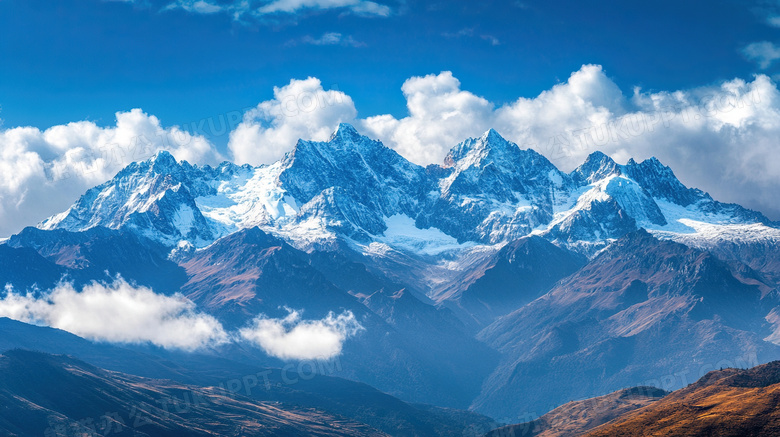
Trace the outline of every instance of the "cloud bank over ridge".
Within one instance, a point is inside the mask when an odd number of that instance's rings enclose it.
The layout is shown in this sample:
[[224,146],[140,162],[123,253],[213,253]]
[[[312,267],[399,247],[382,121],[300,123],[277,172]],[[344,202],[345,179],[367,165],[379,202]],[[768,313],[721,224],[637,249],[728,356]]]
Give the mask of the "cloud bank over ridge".
[[[720,200],[740,203],[780,219],[780,208],[773,196],[780,186],[780,94],[775,83],[768,76],[759,75],[748,81],[736,79],[710,86],[680,91],[644,91],[636,87],[631,94],[624,94],[600,65],[585,65],[565,81],[531,98],[522,97],[501,106],[462,88],[458,79],[450,72],[410,78],[401,87],[407,103],[408,115],[400,118],[388,114],[359,118],[353,100],[342,91],[324,90],[317,79],[293,80],[286,86],[275,89],[275,98],[259,104],[231,136],[230,149],[240,161],[258,164],[278,159],[299,137],[325,141],[340,121],[353,123],[366,135],[380,140],[413,162],[420,164],[441,163],[449,149],[467,137],[476,137],[492,127],[521,147],[537,150],[566,172],[572,170],[594,151],[599,150],[624,163],[631,157],[640,160],[655,156],[672,167],[686,185],[704,189]],[[267,108],[284,108],[273,112]]]
[[[708,191],[718,200],[736,202],[761,211],[774,218],[780,218],[780,209],[775,194],[780,187],[780,92],[769,76],[759,75],[748,81],[737,79],[695,89],[672,91],[646,91],[636,88],[629,94],[622,91],[599,65],[585,65],[564,81],[532,98],[522,97],[501,106],[462,88],[459,80],[450,72],[408,78],[401,89],[407,103],[408,114],[402,118],[387,114],[360,117],[356,104],[345,90],[325,89],[318,78],[293,79],[286,85],[274,88],[273,97],[248,110],[229,135],[228,158],[240,163],[263,164],[279,159],[300,139],[326,140],[340,122],[353,123],[362,133],[377,139],[417,164],[441,163],[448,150],[467,137],[475,137],[492,127],[522,148],[534,148],[564,170],[571,170],[597,149],[624,163],[630,156],[638,160],[655,156],[673,169],[684,183]],[[204,135],[193,135],[178,127],[166,127],[154,116],[137,109],[117,113],[116,126],[102,127],[85,120],[43,130],[33,127],[12,127],[0,131],[0,236],[7,236],[67,208],[83,191],[108,179],[129,162],[146,158],[159,149],[170,150],[177,159],[202,164],[214,164],[225,158]]]

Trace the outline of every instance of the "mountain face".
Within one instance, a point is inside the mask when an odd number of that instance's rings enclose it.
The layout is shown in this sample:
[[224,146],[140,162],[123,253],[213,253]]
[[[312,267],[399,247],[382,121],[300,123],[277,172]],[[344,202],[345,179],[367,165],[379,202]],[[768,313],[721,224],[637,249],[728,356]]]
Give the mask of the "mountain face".
[[6,244],[0,246],[0,263],[3,267],[0,271],[0,284],[9,285],[18,289],[51,289],[66,273],[67,269],[53,262],[46,259],[33,249],[24,247],[18,248]]
[[780,387],[780,364],[776,361],[745,370],[730,368],[712,371],[690,386],[675,392],[657,402],[638,410],[624,414],[613,421],[597,428],[587,435],[591,437],[603,437],[645,435],[684,436],[698,435],[719,436],[772,436],[780,434],[780,423],[778,419],[778,391]]
[[560,198],[565,196],[573,187],[569,177],[558,170],[545,158],[532,150],[522,150],[515,144],[507,141],[492,129],[480,138],[467,140],[455,147],[445,159],[446,176],[437,181],[438,193],[429,203],[419,220],[424,227],[434,226],[461,240],[493,243],[514,239],[528,234],[534,229],[551,221]]
[[127,228],[167,245],[173,245],[182,240],[190,241],[196,245],[203,245],[220,236],[219,229],[208,222],[195,201],[196,198],[209,197],[217,193],[214,185],[247,175],[250,169],[226,163],[215,169],[208,167],[194,167],[186,163],[178,163],[168,152],[161,152],[147,161],[132,163],[120,172],[110,181],[89,190],[68,210],[41,223],[40,229],[64,229],[72,231],[82,231],[99,226],[111,229]]
[[[81,232],[71,232],[59,229],[48,231],[28,227],[20,233],[11,237],[2,248],[16,248],[19,252],[32,250],[44,258],[44,262],[31,262],[27,265],[50,271],[47,275],[42,272],[38,280],[47,279],[48,283],[64,278],[79,285],[97,280],[110,281],[119,276],[129,281],[152,288],[158,292],[169,294],[176,292],[187,280],[185,272],[174,262],[169,259],[169,250],[158,243],[141,236],[129,229],[124,229],[116,231],[101,227],[94,227]],[[20,282],[20,290],[28,289]],[[60,274],[55,278],[51,277]]]
[[[304,205],[325,192],[337,188],[339,199],[333,199],[333,194],[327,193],[332,199],[325,199],[337,207],[348,208],[357,203],[380,224],[383,218],[399,214],[415,217],[419,209],[418,201],[427,194],[429,182],[424,169],[407,161],[397,153],[378,142],[359,135],[351,125],[341,124],[327,143],[300,140],[294,150],[286,155],[282,161],[279,182],[298,204]],[[355,226],[370,222],[372,218],[355,214],[347,217]],[[384,225],[367,226],[365,230],[378,235],[385,230]],[[314,215],[317,219],[326,220],[331,217]]]
[[586,263],[585,257],[554,245],[541,237],[533,235],[509,242],[494,254],[484,258],[480,264],[473,266],[454,278],[450,283],[436,291],[431,297],[449,307],[464,320],[467,325],[479,328],[485,327],[497,318],[513,311],[543,295],[558,281],[573,273]]
[[[494,352],[468,335],[462,324],[447,311],[424,303],[395,284],[365,272],[368,284],[358,289],[333,277],[331,273],[340,271],[348,261],[330,257],[314,257],[256,228],[237,232],[196,253],[181,265],[189,277],[189,281],[181,287],[181,292],[200,307],[217,316],[228,327],[241,327],[259,314],[280,318],[287,315],[285,308],[304,310],[307,318],[320,319],[332,312],[350,311],[365,329],[345,344],[342,360],[351,363],[339,375],[363,381],[390,393],[417,402],[435,403],[452,407],[465,407],[479,389],[480,381],[490,370],[497,358]],[[331,282],[329,277],[339,283],[343,289]]]
[[[674,389],[687,384],[681,375],[699,375],[701,366],[753,355],[762,363],[780,354],[780,347],[771,342],[776,328],[769,321],[780,300],[777,291],[729,264],[708,253],[673,242],[658,240],[644,231],[637,231],[615,242],[581,269],[558,284],[548,293],[511,314],[498,319],[477,336],[502,353],[502,362],[485,383],[472,407],[511,418],[523,413],[543,411],[572,399],[585,398],[670,375],[664,389]],[[517,399],[517,393],[539,393],[533,398]]]

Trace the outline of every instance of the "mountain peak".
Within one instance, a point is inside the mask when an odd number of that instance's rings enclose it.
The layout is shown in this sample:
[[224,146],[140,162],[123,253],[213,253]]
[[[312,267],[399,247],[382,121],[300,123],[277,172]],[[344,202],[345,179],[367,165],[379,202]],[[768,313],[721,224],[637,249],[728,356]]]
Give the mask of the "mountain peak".
[[621,167],[623,173],[638,183],[654,197],[664,198],[683,206],[690,205],[703,197],[703,193],[688,188],[681,183],[672,170],[655,157],[651,157],[638,164],[634,159],[630,159],[626,165]]
[[346,139],[353,140],[357,138],[361,137],[361,135],[351,124],[347,123],[339,123],[336,129],[331,136],[328,142],[331,142],[337,139]]
[[175,158],[169,151],[165,150],[159,150],[148,160],[151,162],[158,163],[164,163],[169,164],[171,163],[176,164],[177,162]]
[[571,173],[572,178],[577,182],[581,184],[589,184],[602,179],[608,176],[616,174],[621,174],[620,166],[607,155],[599,151],[595,151],[588,156],[584,163]]
[[478,144],[486,148],[507,147],[514,147],[514,144],[510,142],[498,133],[495,129],[491,128],[483,134],[481,138],[479,139]]
[[445,159],[445,164],[451,166],[467,157],[471,157],[468,161],[480,161],[490,155],[498,155],[502,156],[513,151],[520,150],[518,146],[502,137],[497,131],[491,128],[478,138],[470,138],[460,143],[451,150]]
[[654,156],[644,160],[640,163],[638,163],[632,158],[627,162],[626,166],[636,166],[649,167],[665,169],[668,167],[662,163],[659,159]]
[[483,134],[482,138],[488,141],[488,142],[493,141],[506,141],[495,129],[491,128]]
[[179,164],[173,155],[169,152],[165,150],[158,150],[152,157],[147,160],[147,162],[151,170],[156,173],[161,174],[171,173],[175,168],[179,167]]

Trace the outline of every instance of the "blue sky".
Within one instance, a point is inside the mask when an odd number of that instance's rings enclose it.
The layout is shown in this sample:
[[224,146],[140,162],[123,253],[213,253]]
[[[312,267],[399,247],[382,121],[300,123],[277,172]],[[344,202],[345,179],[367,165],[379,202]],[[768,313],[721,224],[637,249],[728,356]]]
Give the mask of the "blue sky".
[[[234,11],[203,13],[168,7],[173,0],[102,1],[78,0],[0,0],[0,116],[7,126],[31,125],[43,128],[70,121],[88,119],[104,125],[113,124],[115,112],[139,107],[160,117],[166,125],[179,125],[254,105],[271,97],[273,86],[283,86],[292,78],[318,77],[326,89],[336,87],[353,97],[361,116],[390,113],[399,117],[407,112],[400,88],[406,78],[451,70],[467,90],[497,103],[538,95],[588,62],[603,65],[608,75],[627,93],[634,85],[650,90],[686,89],[736,77],[748,78],[760,69],[740,51],[751,42],[780,40],[780,28],[764,25],[771,4],[736,1],[467,1],[458,2],[377,0],[388,7],[376,13],[356,12],[350,7],[326,7],[339,1],[312,1],[320,6],[253,16],[250,10],[234,18]],[[322,35],[341,33],[340,43],[326,45]],[[269,0],[252,2],[256,9],[268,4]],[[238,2],[213,1],[225,7]],[[225,138],[214,140],[224,146]]]
[[[347,122],[418,164],[441,163],[449,148],[492,127],[523,148],[535,148],[563,170],[570,171],[597,149],[621,162],[655,156],[671,167],[685,184],[705,190],[719,200],[739,203],[780,220],[776,193],[780,190],[780,0],[652,1],[609,0],[596,2],[523,0],[454,2],[407,0],[0,0],[0,207],[0,238],[66,209],[82,192],[111,178],[121,167],[163,148],[192,163],[213,164],[223,160],[260,165],[279,159],[299,138],[325,140],[340,122]],[[630,118],[646,123],[637,135],[620,134],[621,123]],[[609,142],[582,141],[609,130]],[[306,108],[309,96],[324,104]]]

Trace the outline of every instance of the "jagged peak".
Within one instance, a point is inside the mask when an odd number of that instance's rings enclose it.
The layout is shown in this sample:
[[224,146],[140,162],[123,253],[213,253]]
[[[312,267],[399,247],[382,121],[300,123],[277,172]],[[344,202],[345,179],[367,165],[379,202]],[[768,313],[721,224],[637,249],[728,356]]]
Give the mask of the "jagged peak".
[[[102,188],[107,185],[112,183],[112,181],[119,180],[128,177],[132,177],[136,174],[147,174],[149,173],[163,175],[182,171],[182,167],[176,160],[171,153],[165,150],[159,150],[146,160],[132,162],[123,168],[110,180],[105,183],[93,188]],[[186,161],[182,161],[184,164]]]
[[475,145],[478,147],[486,149],[498,149],[519,148],[515,144],[507,140],[496,131],[495,129],[491,128],[483,134],[480,138],[476,140]]
[[292,151],[286,153],[282,161],[283,168],[288,169],[294,166],[296,162],[305,162],[309,164],[325,160],[337,167],[350,165],[354,156],[360,156],[368,167],[381,166],[389,164],[414,171],[422,171],[422,167],[412,163],[392,149],[386,146],[380,141],[359,133],[353,126],[347,123],[340,123],[327,142],[305,140],[299,139]]
[[654,156],[652,156],[639,162],[631,158],[624,167],[627,171],[652,171],[659,174],[664,174],[676,178],[672,169],[668,166],[662,163],[659,159]]
[[495,129],[491,128],[483,134],[482,139],[483,139],[488,142],[493,141],[500,141],[507,142]]
[[311,152],[316,150],[315,154],[320,154],[326,151],[336,151],[341,150],[356,151],[360,152],[365,147],[372,147],[372,145],[382,143],[360,134],[350,123],[340,123],[333,132],[328,140],[324,142],[318,141],[299,139],[293,149],[285,154],[283,161],[289,164],[294,161],[296,156],[302,153],[307,155]]
[[159,160],[160,161],[176,161],[174,156],[168,151],[163,149],[156,151],[149,160],[150,161],[155,162]]
[[158,150],[152,157],[147,160],[152,166],[153,169],[161,169],[161,170],[175,166],[178,166],[178,163],[174,156],[169,152],[165,150]]
[[612,175],[619,175],[622,173],[620,167],[612,158],[600,151],[595,151],[588,156],[585,161],[570,174],[573,179],[579,183],[592,183]]
[[593,162],[596,161],[601,162],[605,161],[614,162],[609,156],[604,153],[600,151],[595,151],[591,153],[590,153],[586,159],[585,163],[589,162]]
[[659,159],[654,156],[652,156],[644,160],[639,164],[634,158],[630,158],[626,165],[627,166],[650,166],[654,167],[669,168],[662,163]]
[[639,163],[638,163],[632,158],[628,161],[626,165],[622,167],[625,173],[632,174],[651,172],[660,176],[662,175],[671,180],[678,181],[671,168],[667,166],[654,156],[651,157],[646,159]]
[[695,189],[687,188],[676,176],[671,168],[665,165],[655,157],[651,157],[638,163],[633,159],[629,160],[626,165],[621,167],[623,173],[634,180],[650,193],[653,197],[664,198],[683,206],[686,206],[699,200],[710,198],[707,194]]
[[329,143],[339,139],[343,140],[345,139],[354,140],[363,136],[350,124],[341,122],[337,127],[329,139]]
[[476,155],[483,156],[490,154],[503,154],[521,150],[517,145],[507,140],[494,129],[491,128],[478,138],[469,138],[452,148],[445,159],[445,165],[451,166],[467,157]]
[[[170,152],[165,150],[159,150],[146,160],[131,163],[119,172],[116,177],[121,177],[138,172],[144,173],[149,172],[157,174],[169,174],[183,170],[180,164]],[[181,164],[185,164],[187,162],[182,160]]]

